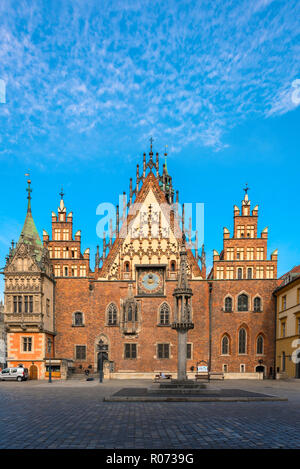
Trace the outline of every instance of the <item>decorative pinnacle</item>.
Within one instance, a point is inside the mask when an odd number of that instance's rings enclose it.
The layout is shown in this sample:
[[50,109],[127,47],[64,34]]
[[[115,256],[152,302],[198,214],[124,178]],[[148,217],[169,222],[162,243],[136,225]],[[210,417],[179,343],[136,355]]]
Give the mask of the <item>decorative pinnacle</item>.
[[[27,198],[28,200],[27,212],[31,212],[31,191],[32,193],[31,185],[31,181],[30,179],[27,180],[28,186],[26,189],[26,190],[28,194]],[[29,172],[24,175],[28,177],[29,178],[30,178],[30,176]]]

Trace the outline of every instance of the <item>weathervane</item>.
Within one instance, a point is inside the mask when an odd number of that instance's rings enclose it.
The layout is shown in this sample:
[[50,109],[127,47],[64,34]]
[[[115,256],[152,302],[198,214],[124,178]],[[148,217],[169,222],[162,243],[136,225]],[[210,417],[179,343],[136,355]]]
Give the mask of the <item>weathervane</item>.
[[247,183],[246,182],[246,187],[243,189],[245,192],[246,195],[249,189],[250,191],[250,188],[249,188]]
[[152,145],[154,140],[153,139],[151,135],[150,140],[150,150],[152,153]]
[[28,200],[28,206],[27,210],[30,211],[31,211],[31,191],[32,193],[31,185],[30,174],[28,170],[28,173],[25,173],[25,176],[28,177],[27,184],[28,182],[28,188],[27,186],[26,190],[28,194],[27,198]]
[[63,191],[63,187],[61,187],[61,192],[58,194],[62,197],[60,198],[63,199],[63,197],[65,194]]

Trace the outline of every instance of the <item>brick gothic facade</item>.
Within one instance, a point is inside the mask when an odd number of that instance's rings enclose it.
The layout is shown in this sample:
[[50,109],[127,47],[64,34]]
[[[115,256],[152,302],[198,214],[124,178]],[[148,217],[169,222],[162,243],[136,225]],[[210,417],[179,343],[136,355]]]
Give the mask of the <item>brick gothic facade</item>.
[[[154,162],[151,145],[148,162],[144,153],[142,174],[137,170],[135,189],[130,179],[129,215],[121,220],[117,209],[115,233],[111,230],[109,242],[104,241],[104,253],[101,259],[97,248],[95,271],[90,270],[89,248],[81,253],[81,231],[73,232],[73,212],[67,212],[62,195],[57,214],[52,211],[52,236],[43,231],[43,252],[48,251],[53,273],[45,273],[42,266],[36,277],[45,277],[50,286],[54,275],[56,284],[53,288],[54,324],[46,328],[42,320],[37,329],[21,320],[22,314],[13,310],[14,297],[25,292],[10,291],[7,283],[12,273],[23,278],[32,274],[12,266],[22,246],[22,238],[9,255],[5,269],[6,284],[5,297],[5,311],[10,331],[8,343],[14,345],[14,352],[8,350],[8,361],[11,354],[20,361],[23,356],[17,335],[38,335],[44,356],[44,363],[47,357],[45,342],[47,334],[53,337],[54,362],[61,365],[64,358],[79,373],[88,367],[96,371],[98,364],[98,345],[101,339],[108,347],[106,361],[116,377],[163,371],[175,373],[177,368],[177,334],[171,327],[174,309],[173,291],[176,287],[181,242],[184,217],[176,216],[178,193],[175,201],[172,181],[165,164],[160,176],[158,153]],[[272,294],[277,285],[277,250],[267,259],[267,228],[258,236],[258,206],[251,209],[246,188],[241,210],[234,206],[234,228],[232,238],[227,227],[223,232],[223,249],[220,254],[214,250],[212,271],[206,276],[204,248],[201,257],[194,256],[191,243],[188,251],[188,270],[190,286],[193,292],[191,313],[194,328],[188,332],[188,353],[187,370],[201,361],[207,362],[211,371],[233,373],[254,373],[260,365],[268,376],[274,369],[274,300]],[[40,371],[39,377],[44,377],[46,372]],[[39,308],[38,303],[34,303],[34,308]]]

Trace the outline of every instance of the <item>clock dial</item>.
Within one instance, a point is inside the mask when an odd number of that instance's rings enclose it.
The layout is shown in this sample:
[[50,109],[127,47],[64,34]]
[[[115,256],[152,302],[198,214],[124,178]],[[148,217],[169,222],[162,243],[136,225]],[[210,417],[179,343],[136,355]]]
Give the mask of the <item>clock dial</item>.
[[139,272],[138,285],[138,295],[163,295],[163,274],[162,270],[156,269],[147,269],[147,270]]

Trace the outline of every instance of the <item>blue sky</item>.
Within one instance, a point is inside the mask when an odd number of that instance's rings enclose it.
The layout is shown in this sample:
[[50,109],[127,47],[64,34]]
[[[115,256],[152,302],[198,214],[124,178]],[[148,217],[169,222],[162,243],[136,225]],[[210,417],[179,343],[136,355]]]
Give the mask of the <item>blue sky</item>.
[[299,2],[263,0],[243,1],[105,1],[81,0],[16,1],[1,0],[0,5],[0,79],[6,83],[6,103],[0,103],[0,152],[2,199],[0,210],[0,262],[3,267],[11,239],[18,239],[26,212],[25,173],[30,170],[33,183],[33,212],[38,229],[50,231],[51,211],[57,209],[61,184],[65,187],[67,208],[74,211],[75,229],[82,229],[83,248],[90,247],[93,259],[98,239],[96,235],[96,208],[100,202],[117,202],[119,194],[128,189],[129,177],[135,177],[136,163],[141,163],[143,151],[148,150],[150,134],[154,139],[154,150],[162,152],[168,144],[168,168],[182,201],[205,203],[205,243],[209,265],[212,259],[212,249],[222,250],[222,226],[232,227],[233,204],[240,204],[245,183],[250,185],[249,198],[260,207],[259,228],[269,227],[269,251],[279,248],[279,274],[300,263],[299,230],[299,137],[300,109],[295,80],[300,79]]

